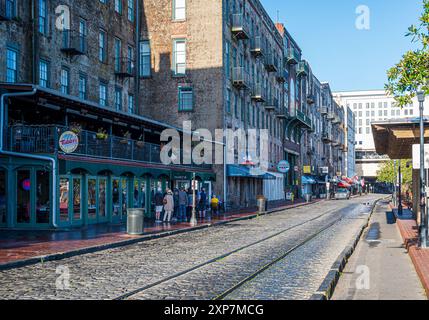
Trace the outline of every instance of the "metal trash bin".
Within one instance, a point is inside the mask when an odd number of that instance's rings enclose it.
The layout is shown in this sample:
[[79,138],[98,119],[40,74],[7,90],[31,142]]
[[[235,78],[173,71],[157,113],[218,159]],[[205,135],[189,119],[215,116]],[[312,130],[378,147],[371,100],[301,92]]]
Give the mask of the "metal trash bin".
[[143,225],[144,227],[144,211],[146,211],[142,208],[135,208],[133,209],[127,209],[127,233],[131,235],[142,235],[144,230]]
[[265,197],[261,196],[259,197],[257,197],[257,201],[258,211],[259,213],[263,213],[267,212],[267,199]]
[[305,200],[308,204],[310,202],[312,197],[311,198],[311,194],[305,194]]

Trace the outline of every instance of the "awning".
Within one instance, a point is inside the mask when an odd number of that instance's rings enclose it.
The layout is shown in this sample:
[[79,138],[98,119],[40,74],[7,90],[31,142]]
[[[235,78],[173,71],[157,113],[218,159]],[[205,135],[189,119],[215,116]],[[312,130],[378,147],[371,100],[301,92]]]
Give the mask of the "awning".
[[316,184],[316,180],[312,177],[311,176],[303,175],[302,178],[302,184]]
[[250,168],[245,166],[233,165],[227,165],[227,176],[232,177],[237,177],[254,178],[268,180],[275,180],[276,178],[274,175],[259,168]]
[[351,185],[344,181],[342,181],[338,183],[338,187],[341,188],[350,188],[351,186]]
[[[372,130],[377,153],[381,155],[387,155],[392,159],[410,159],[412,156],[412,144],[420,144],[420,131],[419,118],[407,118],[403,119],[397,119],[385,121],[372,122]],[[429,118],[424,118],[425,139],[425,143],[428,143],[429,139]]]

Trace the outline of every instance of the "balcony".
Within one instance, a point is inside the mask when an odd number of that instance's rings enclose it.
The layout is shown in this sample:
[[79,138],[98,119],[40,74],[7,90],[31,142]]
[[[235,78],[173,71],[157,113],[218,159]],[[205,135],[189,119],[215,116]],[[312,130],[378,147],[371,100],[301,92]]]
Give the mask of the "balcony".
[[280,119],[287,119],[289,116],[287,108],[283,106],[280,106],[276,111],[276,117]]
[[85,35],[73,30],[64,30],[62,33],[62,40],[61,51],[71,55],[85,55],[87,52],[87,40]]
[[336,115],[335,114],[333,121],[332,119],[332,124],[340,124],[341,123],[341,119]]
[[328,112],[327,117],[328,120],[334,120],[335,118],[335,114],[332,112]]
[[306,61],[302,61],[298,63],[297,74],[298,76],[305,77],[309,75],[309,66],[307,62]]
[[312,127],[312,120],[306,115],[302,112],[298,110],[296,112],[296,117],[307,129],[311,129]]
[[[82,130],[78,133],[79,143],[77,149],[69,156],[82,156],[114,160],[125,160],[158,164],[162,164],[160,157],[161,149],[160,145],[130,139],[116,136],[107,136],[101,137],[95,132]],[[19,125],[8,128],[7,141],[8,151],[41,154],[55,154],[61,151],[59,147],[59,138],[63,132],[68,131],[69,128],[55,125],[39,126],[27,126]],[[200,165],[180,165],[187,167],[200,167],[209,168],[212,166],[206,164]],[[178,151],[182,154],[182,151]]]
[[115,61],[115,75],[119,77],[127,78],[134,77],[134,68],[135,68],[133,60],[128,58],[116,58]]
[[327,132],[323,132],[322,135],[322,141],[327,144],[331,143],[332,141],[332,136],[331,134]]
[[287,58],[286,60],[288,64],[293,65],[297,65],[300,60],[300,56],[299,51],[294,48],[288,48],[287,51]]
[[321,116],[322,115],[328,115],[328,107],[324,106],[323,105],[320,109]]
[[278,68],[278,61],[274,54],[271,53],[271,54],[266,55],[265,58],[264,64],[267,71],[270,72],[277,72]]
[[[285,83],[287,81],[288,77],[288,73],[285,71],[282,72],[280,71],[277,73],[276,80],[280,83]],[[280,69],[281,71],[281,68],[279,68]]]
[[235,38],[239,40],[243,40],[251,38],[250,37],[249,28],[248,28],[243,14],[232,14],[231,17],[231,31]]
[[278,107],[278,101],[276,98],[272,98],[267,100],[264,106],[267,111],[273,111],[277,109]]
[[0,21],[6,21],[11,20],[16,17],[16,0],[15,2],[11,0],[0,0]]
[[239,89],[243,89],[247,88],[248,89],[251,87],[250,82],[250,77],[244,67],[234,67],[232,71],[232,85]]
[[261,83],[255,83],[253,86],[251,95],[251,99],[257,102],[265,102],[264,89],[263,84]]
[[314,94],[311,93],[307,95],[307,102],[309,105],[313,105],[315,102],[315,98]]
[[250,50],[252,54],[256,57],[263,56],[264,52],[262,41],[262,37],[258,36],[255,36],[251,41],[251,46]]

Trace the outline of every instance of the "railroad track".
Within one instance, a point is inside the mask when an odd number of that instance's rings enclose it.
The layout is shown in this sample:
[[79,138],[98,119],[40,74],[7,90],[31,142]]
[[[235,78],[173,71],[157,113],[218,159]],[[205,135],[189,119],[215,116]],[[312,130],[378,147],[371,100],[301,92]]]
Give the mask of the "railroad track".
[[[252,247],[279,236],[287,232],[310,223],[323,217],[329,215],[333,215],[337,214],[341,211],[346,210],[355,206],[355,203],[338,210],[325,212],[313,218],[284,229],[276,233],[264,238],[226,253],[197,265],[193,267],[167,277],[160,280],[134,290],[128,292],[114,298],[114,300],[125,300],[133,296],[155,287],[173,279],[177,278],[214,263]],[[283,254],[248,277],[241,281],[231,288],[216,297],[217,300],[222,299],[226,296],[240,287],[276,263],[283,259],[288,255],[311,240],[324,231],[343,219],[343,216],[334,221],[316,232]]]

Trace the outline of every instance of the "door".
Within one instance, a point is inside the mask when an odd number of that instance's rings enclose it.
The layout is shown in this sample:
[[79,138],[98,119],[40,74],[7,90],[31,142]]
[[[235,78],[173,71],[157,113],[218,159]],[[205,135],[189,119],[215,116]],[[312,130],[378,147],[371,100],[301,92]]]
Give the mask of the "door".
[[91,177],[91,176],[87,178],[87,212],[88,222],[89,224],[93,224],[98,222],[97,211],[97,178],[95,177]]
[[71,192],[71,196],[70,197],[71,201],[69,209],[71,213],[71,220],[73,225],[82,225],[83,223],[83,214],[82,191],[82,176],[72,176],[71,181],[72,181],[71,186],[72,186],[70,192]]
[[100,177],[98,178],[97,199],[98,199],[97,204],[97,212],[98,222],[107,222],[109,218],[108,206],[107,189],[107,177]]
[[6,196],[7,181],[6,179],[7,173],[6,169],[0,168],[0,226],[6,226],[7,224],[7,194]]

